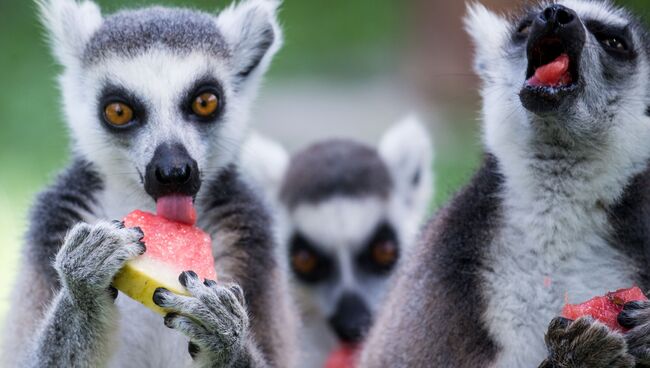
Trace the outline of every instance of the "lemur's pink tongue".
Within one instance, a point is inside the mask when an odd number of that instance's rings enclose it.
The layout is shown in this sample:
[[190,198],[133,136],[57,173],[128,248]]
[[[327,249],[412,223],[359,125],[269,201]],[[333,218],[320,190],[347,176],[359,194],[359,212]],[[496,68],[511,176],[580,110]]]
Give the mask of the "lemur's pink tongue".
[[527,81],[528,85],[535,86],[556,87],[570,84],[572,81],[571,75],[569,71],[570,59],[567,54],[562,54],[553,61],[536,69],[534,76]]
[[162,197],[157,200],[157,214],[170,220],[193,225],[195,224],[197,217],[196,211],[193,205],[192,197],[188,196],[174,195]]

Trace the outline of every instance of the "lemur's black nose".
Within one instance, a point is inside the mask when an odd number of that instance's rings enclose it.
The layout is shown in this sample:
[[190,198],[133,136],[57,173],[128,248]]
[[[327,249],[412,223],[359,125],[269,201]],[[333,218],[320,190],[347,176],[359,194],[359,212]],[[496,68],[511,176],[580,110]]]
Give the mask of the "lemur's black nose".
[[565,26],[570,24],[575,21],[577,17],[576,13],[572,10],[566,7],[559,4],[553,4],[545,9],[540,15],[541,20],[548,24],[553,25]]
[[369,328],[371,323],[371,313],[366,304],[358,295],[346,291],[339,300],[335,313],[329,320],[331,326],[341,341],[348,343],[353,343],[358,342],[362,339]]
[[200,187],[200,177],[197,163],[190,155],[187,150],[183,145],[177,143],[173,144],[165,143],[157,147],[155,151],[152,159],[146,167],[144,182],[147,193],[156,199],[166,195],[178,194],[183,195],[194,196],[198,191]]

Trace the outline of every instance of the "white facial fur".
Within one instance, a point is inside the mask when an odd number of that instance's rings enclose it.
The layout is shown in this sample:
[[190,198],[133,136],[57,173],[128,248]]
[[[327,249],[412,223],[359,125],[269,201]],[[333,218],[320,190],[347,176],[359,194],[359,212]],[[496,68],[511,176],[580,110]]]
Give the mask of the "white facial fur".
[[[580,302],[610,290],[630,286],[636,283],[635,272],[629,265],[634,263],[611,245],[611,230],[606,209],[618,200],[631,177],[645,169],[650,155],[650,120],[645,113],[648,103],[648,64],[640,35],[632,32],[639,55],[629,78],[613,82],[603,79],[602,47],[588,30],[580,68],[587,85],[570,110],[560,116],[538,116],[523,107],[518,95],[525,80],[527,62],[525,50],[512,46],[512,38],[517,22],[492,13],[479,4],[469,8],[466,26],[476,45],[476,71],[482,79],[484,139],[488,152],[496,156],[505,179],[503,197],[503,228],[496,237],[487,256],[491,271],[485,271],[485,295],[490,295],[484,319],[492,336],[502,350],[494,366],[509,367],[537,365],[546,355],[542,336],[550,320],[559,313],[567,295],[571,302]],[[623,12],[613,8],[606,2],[570,0],[557,2],[574,10],[583,21],[593,19],[612,25],[629,24],[630,18]]]
[[[90,63],[84,62],[83,54],[87,44],[104,22],[99,9],[94,3],[87,1],[80,3],[70,0],[44,0],[39,2],[43,20],[49,31],[53,49],[58,61],[65,67],[60,79],[66,118],[71,132],[74,152],[94,164],[105,180],[107,192],[127,193],[127,197],[119,196],[123,201],[147,203],[140,176],[160,143],[181,143],[197,163],[205,181],[236,159],[247,126],[248,112],[261,78],[283,41],[276,17],[278,2],[273,0],[248,0],[229,6],[213,19],[225,41],[223,57],[198,50],[187,53],[176,52],[172,49],[154,46],[134,56],[107,53],[102,59]],[[98,98],[106,83],[122,88],[142,100],[147,111],[147,121],[131,131],[115,133],[103,126]],[[224,91],[225,111],[209,131],[185,120],[179,107],[184,96],[197,80],[205,77],[218,81]],[[258,66],[243,79],[238,79],[241,67],[260,57]],[[269,28],[274,32],[272,43],[260,51],[260,42]]]
[[373,196],[353,197],[340,195],[331,197],[317,203],[301,203],[290,210],[279,201],[278,195],[290,157],[279,144],[256,134],[247,139],[242,152],[242,167],[254,185],[266,194],[276,211],[283,257],[287,259],[289,241],[292,234],[298,231],[309,239],[312,245],[335,261],[338,275],[335,282],[313,285],[309,285],[296,280],[293,284],[303,319],[302,340],[304,349],[303,362],[305,366],[317,366],[322,363],[329,352],[339,343],[328,321],[335,311],[341,295],[344,291],[351,291],[362,298],[374,314],[385,293],[390,278],[386,275],[373,275],[363,272],[354,261],[356,256],[367,243],[379,225],[385,222],[393,227],[399,242],[400,252],[403,256],[414,242],[419,226],[428,208],[433,186],[432,163],[432,146],[428,133],[415,115],[410,115],[395,125],[385,133],[380,142],[378,152],[388,168],[394,186],[388,198]]

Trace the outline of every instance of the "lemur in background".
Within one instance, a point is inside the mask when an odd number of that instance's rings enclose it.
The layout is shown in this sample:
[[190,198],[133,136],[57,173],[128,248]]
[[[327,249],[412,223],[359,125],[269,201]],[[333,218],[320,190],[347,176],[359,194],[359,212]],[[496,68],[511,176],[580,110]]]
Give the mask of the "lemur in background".
[[243,147],[243,168],[276,208],[281,248],[293,276],[293,291],[300,308],[302,317],[300,367],[322,367],[329,353],[340,345],[356,345],[364,338],[388,286],[389,279],[400,257],[408,252],[430,203],[432,188],[432,145],[428,133],[414,115],[398,123],[385,133],[377,149],[352,140],[334,139],[319,141],[290,156],[281,146],[259,135],[252,136]]
[[[72,137],[72,162],[35,202],[5,332],[4,367],[180,367],[192,364],[201,367],[291,367],[292,321],[286,278],[280,270],[269,218],[263,205],[240,179],[236,163],[251,104],[259,84],[283,38],[276,17],[278,2],[270,0],[245,0],[214,15],[197,11],[156,7],[122,11],[103,18],[96,3],[67,0],[43,0],[38,3],[45,26],[49,31],[55,55],[64,68],[60,80],[65,114]],[[162,290],[154,295],[155,303],[172,311],[164,319],[113,289],[110,282],[126,260],[143,252],[142,233],[109,220],[120,219],[134,209],[154,211],[156,200],[170,195],[192,197],[200,217],[197,224],[212,235],[219,283],[200,280],[191,272],[184,272],[179,279],[192,296],[180,296]]]
[[618,321],[631,330],[623,336],[586,317],[573,322],[558,318],[566,297],[576,303],[609,291],[638,284],[645,291],[650,290],[650,168],[650,71],[648,35],[635,16],[607,2],[576,0],[564,0],[533,5],[514,18],[504,18],[477,4],[469,7],[466,26],[476,45],[475,68],[483,82],[483,137],[486,148],[485,161],[472,179],[431,221],[418,244],[403,265],[364,347],[360,367],[536,367],[542,362],[542,367],[642,367],[650,363],[650,302],[627,304]]

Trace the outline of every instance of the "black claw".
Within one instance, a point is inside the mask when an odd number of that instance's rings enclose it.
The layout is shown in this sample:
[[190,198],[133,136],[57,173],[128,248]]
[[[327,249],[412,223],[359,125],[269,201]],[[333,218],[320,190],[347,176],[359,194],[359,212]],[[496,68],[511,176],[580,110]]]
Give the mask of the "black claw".
[[187,276],[186,272],[182,272],[179,276],[179,278],[178,279],[180,284],[184,287],[188,286],[187,285]]
[[190,341],[188,345],[188,351],[191,357],[194,359],[199,352],[200,349],[198,345],[191,341]]
[[623,311],[627,311],[644,309],[646,307],[646,303],[645,303],[642,301],[634,301],[624,304],[623,309]]
[[143,231],[140,227],[134,227],[131,229],[133,229],[139,232],[140,234],[140,238],[137,240],[141,240],[143,239],[145,235]]
[[113,220],[112,223],[113,224],[118,228],[120,229],[124,229],[125,227],[125,225],[123,221],[115,220]]
[[164,322],[165,326],[169,328],[173,328],[172,323],[173,319],[177,317],[177,314],[172,312],[173,313],[168,313],[164,318]]
[[207,279],[205,279],[204,284],[204,285],[208,287],[212,287],[217,286],[217,282],[213,280]]
[[162,307],[162,304],[164,304],[165,298],[164,299],[164,294],[168,292],[168,290],[164,288],[158,288],[154,291],[152,299],[154,303],[157,305]]
[[189,270],[190,271],[185,271],[180,274],[179,276],[179,280],[180,284],[184,287],[187,287],[188,276],[193,278],[198,279],[198,275],[193,271]]
[[637,326],[638,322],[637,318],[636,318],[632,315],[634,314],[629,311],[624,310],[617,316],[617,320],[618,324],[627,329],[631,329]]
[[146,249],[146,244],[140,239],[138,242],[139,246],[140,245],[142,249],[141,254],[144,254],[145,253],[147,248]]
[[109,294],[113,300],[116,300],[119,294],[117,289],[111,285],[111,286],[107,287],[109,288],[107,289]]

